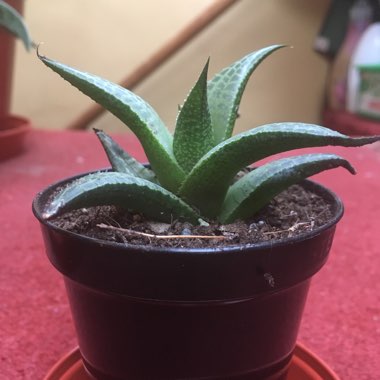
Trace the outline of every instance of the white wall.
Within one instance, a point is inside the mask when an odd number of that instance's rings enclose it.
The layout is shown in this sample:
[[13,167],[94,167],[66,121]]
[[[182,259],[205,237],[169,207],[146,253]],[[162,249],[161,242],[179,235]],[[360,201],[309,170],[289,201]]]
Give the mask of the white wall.
[[[283,120],[299,120],[309,122],[319,122],[327,67],[327,63],[312,51],[312,43],[331,0],[306,1],[302,0],[240,0],[231,9],[139,87],[135,90],[152,104],[170,127],[174,124],[178,105],[182,102],[207,59],[211,55],[210,74],[253,50],[274,43],[292,44],[293,49],[283,49],[277,52],[259,67],[251,80],[240,111],[239,129],[244,129],[267,122]],[[27,0],[25,16],[36,40],[45,42],[40,51],[47,56],[116,81],[122,78],[142,61],[148,57],[192,19],[211,4],[213,0],[64,0]],[[91,104],[89,100],[41,64],[33,53],[29,56],[18,45],[18,51],[14,97],[14,111],[32,118],[36,126],[46,128],[62,128],[75,118]],[[117,130],[124,127],[110,115],[98,121],[96,126],[109,130]]]

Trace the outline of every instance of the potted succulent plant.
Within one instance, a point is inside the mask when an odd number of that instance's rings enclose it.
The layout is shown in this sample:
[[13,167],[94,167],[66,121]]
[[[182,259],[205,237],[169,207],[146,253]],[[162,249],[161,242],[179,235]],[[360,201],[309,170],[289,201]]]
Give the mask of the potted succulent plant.
[[0,159],[8,157],[17,153],[21,150],[24,137],[31,127],[30,122],[24,118],[10,115],[10,106],[13,68],[14,54],[14,37],[16,36],[22,40],[26,49],[29,50],[33,45],[27,28],[20,13],[23,7],[23,0],[6,1],[0,0],[0,47],[1,51],[0,70]]
[[139,138],[150,163],[144,167],[101,130],[96,131],[113,168],[66,179],[40,192],[33,202],[34,213],[40,222],[49,259],[64,277],[85,369],[97,380],[134,379],[285,379],[294,347],[310,280],[326,261],[336,226],[343,213],[342,202],[331,191],[305,178],[321,171],[341,166],[354,173],[352,166],[343,158],[330,154],[308,154],[275,160],[253,169],[246,167],[273,154],[299,148],[331,145],[360,146],[380,140],[380,136],[352,138],[320,126],[300,123],[278,123],[261,126],[234,136],[233,130],[241,98],[248,79],[261,61],[282,46],[275,45],[248,54],[207,81],[208,62],[179,112],[173,137],[155,111],[142,99],[128,90],[110,82],[39,55],[42,62],[121,119]]

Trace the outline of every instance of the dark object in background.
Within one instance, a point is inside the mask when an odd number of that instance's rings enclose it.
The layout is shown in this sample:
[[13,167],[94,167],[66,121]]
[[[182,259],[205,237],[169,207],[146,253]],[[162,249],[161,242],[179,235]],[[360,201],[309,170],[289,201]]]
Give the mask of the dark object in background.
[[[319,32],[314,42],[314,49],[320,53],[331,59],[333,59],[338,51],[345,37],[349,18],[349,11],[356,0],[333,0],[328,10]],[[374,18],[374,22],[380,21],[380,6],[377,0],[367,0],[373,9]]]

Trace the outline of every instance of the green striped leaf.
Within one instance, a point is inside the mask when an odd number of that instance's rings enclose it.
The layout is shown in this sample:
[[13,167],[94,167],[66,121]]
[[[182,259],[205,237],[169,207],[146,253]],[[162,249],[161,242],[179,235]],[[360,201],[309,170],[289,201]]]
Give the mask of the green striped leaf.
[[353,174],[356,172],[347,160],[335,155],[325,154],[309,154],[299,156],[281,159],[267,164],[260,167],[247,174],[231,186],[225,198],[219,218],[222,223],[230,223],[238,219],[246,219],[252,216],[282,191],[308,177],[316,174],[322,171],[335,168],[341,166],[345,168]]
[[238,110],[245,87],[251,75],[256,68],[264,59],[275,51],[283,47],[283,45],[274,45],[252,52],[215,75],[213,79],[208,82],[208,101],[214,133],[216,143],[219,143],[231,137],[237,116]]
[[199,210],[202,215],[212,218],[217,216],[227,191],[238,171],[247,166],[259,160],[274,154],[300,148],[331,145],[337,145],[351,147],[369,144],[380,140],[380,136],[352,138],[326,128],[317,125],[298,123],[276,123],[259,127],[232,137],[213,148],[200,160],[188,175],[180,190],[180,196]]
[[71,183],[58,194],[54,198],[44,213],[44,217],[48,219],[61,212],[86,207],[104,205],[113,205],[139,212],[158,221],[170,222],[174,219],[182,219],[197,224],[200,217],[194,210],[175,195],[167,190],[149,181],[122,173],[110,172],[100,172],[85,176]]
[[139,97],[130,91],[114,83],[91,74],[80,71],[58,62],[42,56],[39,57],[43,63],[85,94],[111,112],[123,122],[136,134],[142,145],[150,163],[160,182],[165,187],[176,193],[184,178],[184,172],[178,164],[174,157],[172,150],[172,137],[168,130],[152,107]]
[[104,132],[95,128],[94,130],[102,145],[106,153],[112,167],[114,171],[145,179],[152,182],[157,183],[156,177],[153,171],[147,168],[142,164],[130,155],[123,149],[108,135]]
[[10,6],[4,1],[0,0],[0,26],[4,27],[13,34],[17,37],[21,39],[26,49],[26,50],[30,50],[32,46],[32,41],[28,29],[25,24],[22,17],[14,8]]
[[185,172],[189,172],[202,156],[206,153],[215,145],[214,141],[210,115],[207,100],[207,74],[209,61],[208,60],[197,82],[189,94],[186,100],[181,108],[177,119],[173,144],[174,153],[177,160]]

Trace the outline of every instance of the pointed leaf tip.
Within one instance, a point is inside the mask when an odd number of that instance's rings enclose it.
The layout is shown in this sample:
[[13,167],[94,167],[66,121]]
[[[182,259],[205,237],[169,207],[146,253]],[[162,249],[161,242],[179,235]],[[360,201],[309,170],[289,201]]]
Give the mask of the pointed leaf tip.
[[273,45],[256,51],[249,54],[225,68],[217,74],[208,82],[208,99],[211,117],[214,133],[216,143],[219,143],[231,137],[236,119],[238,114],[238,109],[245,89],[249,79],[253,72],[264,59],[277,50],[286,46],[282,45]]
[[157,183],[156,177],[153,171],[149,169],[139,162],[133,157],[128,153],[108,135],[104,132],[98,129],[94,128],[94,130],[103,147],[111,165],[114,171],[124,173],[135,177],[144,179],[152,182]]
[[173,142],[173,148],[174,154],[178,162],[185,171],[189,172],[199,160],[202,157],[214,146],[214,140],[207,98],[207,78],[209,59],[208,59],[197,82],[190,92],[179,112],[176,125]]
[[71,67],[43,56],[39,56],[42,62],[79,90],[112,113],[131,129],[140,141],[151,165],[157,176],[161,184],[175,193],[183,181],[185,174],[175,159],[173,152],[172,141],[172,136],[154,109],[140,97],[127,89],[100,77]]
[[349,147],[359,146],[374,142],[377,138],[351,138],[335,131],[317,125],[301,123],[275,123],[258,127],[234,136],[216,146],[199,161],[188,175],[180,190],[180,194],[203,213],[209,217],[216,217],[230,184],[237,172],[246,166],[271,155],[295,149],[318,146],[337,145]]
[[50,218],[62,212],[84,207],[104,205],[114,205],[122,208],[140,212],[145,215],[159,221],[171,222],[173,218],[178,219],[185,220],[195,224],[199,224],[200,215],[178,197],[164,188],[149,181],[122,173],[110,172],[100,172],[87,175],[76,180],[70,183],[56,195],[44,213],[44,218]]
[[222,223],[230,223],[238,219],[246,219],[253,216],[254,214],[267,204],[278,194],[292,185],[298,183],[302,180],[323,171],[339,167],[343,167],[353,174],[355,174],[355,170],[348,161],[336,155],[328,154],[306,154],[308,155],[295,156],[277,160],[264,165],[252,171],[233,184],[229,190],[224,201],[219,218]]

